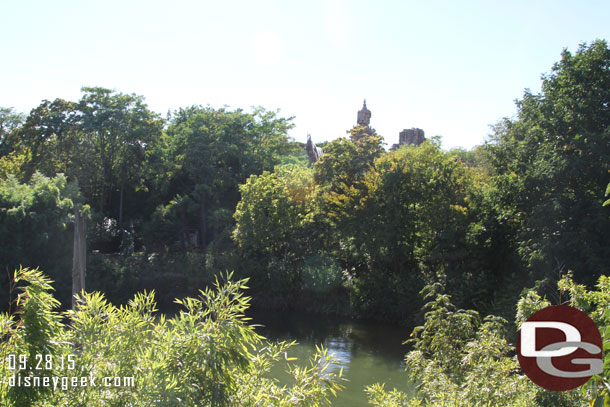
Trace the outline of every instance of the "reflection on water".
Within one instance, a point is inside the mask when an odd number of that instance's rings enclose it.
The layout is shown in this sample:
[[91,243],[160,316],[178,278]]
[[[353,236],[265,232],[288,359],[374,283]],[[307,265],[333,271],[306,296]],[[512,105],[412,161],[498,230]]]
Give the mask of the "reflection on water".
[[[295,340],[299,343],[289,351],[289,356],[299,358],[299,363],[307,364],[317,345],[323,345],[338,361],[328,369],[337,374],[342,367],[343,375],[348,381],[341,383],[346,387],[334,401],[333,406],[340,407],[352,407],[367,406],[364,387],[379,382],[386,382],[386,389],[397,388],[410,394],[413,386],[409,384],[407,374],[404,370],[404,356],[409,348],[401,343],[409,337],[410,329],[403,328],[368,322],[334,319],[298,313],[258,312],[253,315],[253,323],[264,325],[257,328],[257,332],[271,340]],[[285,366],[278,366],[278,370],[274,372],[274,376],[279,377],[281,381],[288,381],[287,375],[281,373]]]
[[324,343],[325,346],[337,361],[339,363],[334,363],[327,369],[332,373],[339,373],[340,369],[343,368],[343,372],[346,376],[348,374],[351,361],[352,347],[352,343],[344,338],[327,338]]

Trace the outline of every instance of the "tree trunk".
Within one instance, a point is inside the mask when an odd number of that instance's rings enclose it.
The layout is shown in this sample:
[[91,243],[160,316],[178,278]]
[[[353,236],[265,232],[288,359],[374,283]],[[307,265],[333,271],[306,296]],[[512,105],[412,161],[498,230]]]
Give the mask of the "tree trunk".
[[206,223],[205,204],[205,194],[202,193],[200,197],[199,209],[200,223],[199,233],[200,237],[200,248],[203,254],[206,252],[206,239],[207,227]]
[[74,309],[76,296],[85,290],[86,257],[86,221],[85,216],[83,216],[81,205],[75,203],[74,212],[75,216],[74,229],[74,242],[73,257],[72,280],[72,306]]
[[186,210],[183,206],[180,209],[180,215],[182,234],[181,232],[182,241],[182,245],[185,251],[188,249],[191,243],[189,240],[189,232],[187,218]]
[[100,192],[99,211],[102,215],[103,214],[104,206],[105,188],[105,184],[103,180],[102,180],[100,188]]
[[125,186],[121,185],[120,193],[119,212],[119,216],[118,223],[119,229],[122,234],[123,226],[122,222],[123,220],[123,209],[124,191],[124,187]]

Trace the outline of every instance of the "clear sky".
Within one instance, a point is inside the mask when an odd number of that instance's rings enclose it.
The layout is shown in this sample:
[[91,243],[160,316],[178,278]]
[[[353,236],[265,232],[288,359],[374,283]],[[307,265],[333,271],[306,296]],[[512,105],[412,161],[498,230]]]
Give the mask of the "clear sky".
[[425,130],[426,136],[441,135],[444,148],[481,144],[489,133],[489,125],[515,114],[514,100],[521,97],[526,87],[536,92],[540,89],[540,74],[548,73],[564,47],[574,52],[580,43],[610,38],[610,1],[515,0],[507,1],[350,1],[346,0],[274,1],[24,1],[0,2],[0,105],[26,113],[43,99],[61,98],[78,101],[81,86],[101,86],[144,96],[150,108],[160,113],[194,104],[250,109],[251,105],[280,110],[282,116],[295,116],[295,129],[290,133],[296,140],[305,141],[308,131],[316,142],[342,136],[354,125],[364,97],[372,113],[371,124],[389,145],[397,142],[399,130],[416,126]]

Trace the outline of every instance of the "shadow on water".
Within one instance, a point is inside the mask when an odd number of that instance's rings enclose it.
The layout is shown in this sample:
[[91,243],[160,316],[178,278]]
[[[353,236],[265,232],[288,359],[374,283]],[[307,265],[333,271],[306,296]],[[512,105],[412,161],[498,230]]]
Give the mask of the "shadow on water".
[[[323,316],[291,312],[258,311],[252,313],[253,323],[263,325],[256,329],[258,333],[273,341],[290,341],[295,340],[299,343],[289,351],[289,356],[298,358],[300,363],[304,365],[308,364],[309,359],[315,352],[315,345],[322,345],[332,353],[338,363],[330,367],[336,374],[343,367],[343,377],[348,380],[343,383],[344,389],[333,402],[333,407],[367,406],[364,387],[379,382],[386,383],[386,389],[396,388],[408,393],[412,393],[413,385],[408,383],[408,376],[404,369],[403,359],[410,347],[401,344],[409,337],[410,329],[371,322],[329,318]],[[281,373],[285,366],[278,366],[274,374],[284,384],[289,384],[287,375]]]

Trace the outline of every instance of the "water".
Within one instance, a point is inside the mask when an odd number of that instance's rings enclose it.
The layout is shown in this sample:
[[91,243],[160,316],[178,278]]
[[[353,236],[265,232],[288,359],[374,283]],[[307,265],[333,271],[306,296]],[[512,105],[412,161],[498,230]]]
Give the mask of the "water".
[[[396,388],[411,394],[414,387],[408,383],[408,376],[404,369],[404,356],[409,347],[401,344],[409,336],[410,329],[368,322],[324,318],[317,316],[295,313],[290,314],[271,312],[264,313],[258,312],[253,315],[254,319],[251,323],[265,325],[256,331],[270,340],[298,341],[298,345],[294,346],[288,353],[290,357],[297,357],[302,365],[307,365],[310,357],[314,354],[316,345],[322,345],[338,359],[338,363],[330,368],[337,373],[343,367],[343,377],[348,380],[341,383],[345,388],[332,403],[333,407],[353,407],[368,406],[364,387],[379,382],[386,383],[386,389]],[[273,375],[283,381],[288,381],[287,375],[282,375],[283,366],[278,366]]]

